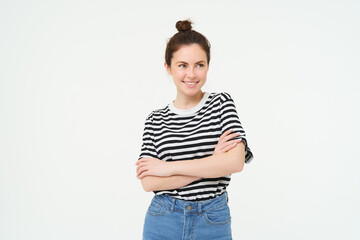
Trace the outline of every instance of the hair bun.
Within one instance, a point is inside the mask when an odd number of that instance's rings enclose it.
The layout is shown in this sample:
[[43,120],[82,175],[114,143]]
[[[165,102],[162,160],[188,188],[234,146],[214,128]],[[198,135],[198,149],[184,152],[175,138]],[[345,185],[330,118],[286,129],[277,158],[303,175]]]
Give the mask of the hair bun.
[[176,27],[179,32],[183,32],[190,31],[192,28],[191,24],[193,23],[189,20],[185,20],[183,21],[179,21],[176,23]]

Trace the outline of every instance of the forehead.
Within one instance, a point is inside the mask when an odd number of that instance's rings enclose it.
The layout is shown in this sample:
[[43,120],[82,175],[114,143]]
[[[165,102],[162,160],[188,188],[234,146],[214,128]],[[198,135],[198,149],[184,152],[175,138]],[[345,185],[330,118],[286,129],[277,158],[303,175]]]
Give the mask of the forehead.
[[189,45],[182,45],[177,51],[173,53],[173,60],[175,60],[174,62],[178,61],[191,62],[195,62],[204,61],[206,62],[207,57],[206,53],[199,44],[191,44]]

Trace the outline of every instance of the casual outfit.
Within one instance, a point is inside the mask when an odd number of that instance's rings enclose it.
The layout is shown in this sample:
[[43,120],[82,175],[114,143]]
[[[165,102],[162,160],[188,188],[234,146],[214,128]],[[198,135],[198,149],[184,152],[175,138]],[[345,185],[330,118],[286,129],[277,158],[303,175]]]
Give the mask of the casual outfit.
[[[205,92],[203,97],[197,105],[190,109],[177,109],[172,102],[163,108],[152,111],[146,119],[143,137],[143,142],[139,159],[146,157],[151,157],[166,161],[192,160],[207,157],[212,155],[221,135],[230,129],[241,134],[232,139],[241,139],[245,145],[245,163],[250,163],[254,157],[248,145],[245,132],[239,119],[234,102],[230,95],[226,92],[218,93]],[[154,191],[155,195],[148,209],[145,220],[143,238],[153,240],[162,239],[181,240],[193,239],[197,240],[206,239],[231,239],[231,220],[226,187],[230,184],[231,174],[216,178],[205,178],[193,182],[184,187],[168,190]]]

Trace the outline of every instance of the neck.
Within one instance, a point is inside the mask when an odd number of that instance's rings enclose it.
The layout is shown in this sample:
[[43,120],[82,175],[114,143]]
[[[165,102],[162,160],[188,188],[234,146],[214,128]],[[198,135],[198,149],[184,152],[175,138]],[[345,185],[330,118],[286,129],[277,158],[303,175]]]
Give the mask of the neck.
[[184,95],[178,92],[177,95],[176,99],[173,102],[173,103],[176,108],[183,109],[189,109],[194,107],[197,106],[203,97],[204,96],[204,92],[200,91],[199,92],[192,96]]

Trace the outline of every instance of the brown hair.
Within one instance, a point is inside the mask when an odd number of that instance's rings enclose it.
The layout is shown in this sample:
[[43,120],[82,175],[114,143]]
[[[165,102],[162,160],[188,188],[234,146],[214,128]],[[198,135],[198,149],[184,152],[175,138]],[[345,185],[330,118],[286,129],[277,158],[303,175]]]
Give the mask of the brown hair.
[[198,32],[193,30],[191,24],[193,23],[189,20],[185,20],[183,21],[179,21],[176,23],[176,27],[178,31],[178,33],[174,34],[170,39],[167,44],[166,50],[165,53],[165,61],[168,66],[172,65],[171,64],[171,60],[173,56],[173,53],[177,51],[183,45],[189,45],[194,43],[199,44],[206,53],[207,57],[207,62],[209,65],[210,59],[210,48],[211,46],[207,38]]

